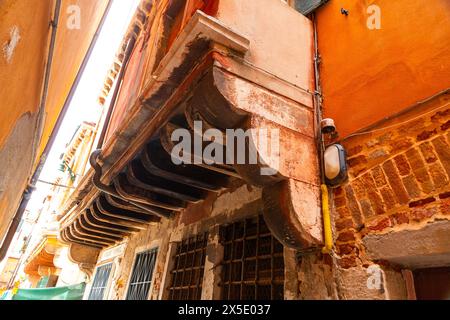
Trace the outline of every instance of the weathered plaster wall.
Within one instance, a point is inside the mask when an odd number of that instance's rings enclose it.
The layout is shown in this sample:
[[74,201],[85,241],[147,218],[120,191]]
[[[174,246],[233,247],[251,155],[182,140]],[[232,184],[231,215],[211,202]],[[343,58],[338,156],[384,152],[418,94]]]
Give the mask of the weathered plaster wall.
[[[117,279],[112,285],[113,292],[111,297],[118,300],[125,299],[136,253],[158,247],[158,254],[153,276],[154,282],[153,288],[157,291],[160,284],[160,277],[163,272],[169,239],[168,235],[174,222],[166,219],[162,223],[150,225],[148,229],[139,232],[128,239],[127,246],[124,254],[120,261],[116,275]],[[153,297],[153,292],[149,292],[149,297]]]
[[[3,147],[11,133],[18,119],[26,112],[34,113],[38,109],[48,44],[48,36],[50,31],[49,24],[52,14],[52,1],[40,1],[31,6],[28,1],[21,1],[7,0],[0,3],[0,43],[1,47],[0,66],[0,98],[2,121],[0,128],[0,147]],[[10,47],[8,55],[6,55],[5,48]],[[14,29],[18,40],[14,41]],[[14,45],[10,46],[13,41]]]
[[[311,21],[281,1],[275,0],[241,1],[233,1],[221,0],[219,4],[217,17],[228,26],[238,31],[251,40],[249,53],[245,58],[252,64],[279,78],[284,80],[293,85],[304,90],[314,91],[313,46],[313,26]],[[310,63],[298,63],[306,61]]]
[[32,147],[35,135],[36,123],[36,112],[39,105],[39,101],[47,52],[47,37],[49,33],[49,23],[52,13],[52,1],[41,1],[35,5],[30,6],[28,1],[1,1],[0,8],[0,44],[1,48],[0,63],[0,160],[2,164],[0,171],[0,242],[9,226],[10,220],[20,199],[22,191],[25,187],[33,164]]
[[27,113],[18,119],[9,138],[0,150],[0,182],[0,240],[6,232],[9,226],[10,219],[15,213],[14,209],[20,201],[22,195],[21,191],[26,187],[30,169],[32,165],[32,146],[30,141],[33,141],[35,131],[35,124],[36,114]]
[[370,234],[363,238],[363,244],[366,249],[368,258],[375,260],[387,260],[406,267],[413,268],[424,268],[438,266],[450,266],[450,251],[449,247],[450,241],[450,220],[438,220],[431,222],[425,222],[420,225],[407,228],[397,231],[392,231],[382,234]]
[[334,283],[332,262],[329,257],[318,254],[310,254],[302,257],[300,261],[298,274],[299,284],[300,299],[310,300],[325,299],[337,299],[336,283]]
[[[450,23],[450,2],[446,0],[395,0],[360,0],[354,1],[334,0],[329,2],[317,11],[319,49],[321,57],[321,82],[323,91],[325,116],[334,118],[342,137],[354,131],[364,128],[385,117],[396,113],[440,91],[450,87],[450,39],[449,35]],[[381,9],[381,29],[370,30],[367,26],[367,21],[370,15],[367,10],[373,3]],[[349,11],[348,17],[340,13],[342,7]]]
[[[55,1],[49,0],[32,2],[24,0],[17,1],[5,0],[0,3],[0,127],[0,159],[3,165],[0,169],[0,241],[2,240],[19,203],[21,195],[50,136],[62,107],[106,7],[107,0],[64,0],[62,4],[47,101],[42,120],[38,120],[38,112],[51,31],[50,22],[52,18]],[[80,9],[80,29],[67,29],[67,22],[72,16],[72,12],[68,11],[69,5],[78,5]],[[43,122],[43,126],[38,126],[36,122]]]

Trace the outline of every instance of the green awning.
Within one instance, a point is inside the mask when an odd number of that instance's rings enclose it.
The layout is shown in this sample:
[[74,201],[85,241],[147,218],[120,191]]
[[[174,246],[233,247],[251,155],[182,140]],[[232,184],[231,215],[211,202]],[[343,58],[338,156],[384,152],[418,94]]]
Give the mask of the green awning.
[[82,300],[85,289],[85,283],[63,287],[45,288],[23,289],[19,289],[17,293],[12,297],[12,300]]

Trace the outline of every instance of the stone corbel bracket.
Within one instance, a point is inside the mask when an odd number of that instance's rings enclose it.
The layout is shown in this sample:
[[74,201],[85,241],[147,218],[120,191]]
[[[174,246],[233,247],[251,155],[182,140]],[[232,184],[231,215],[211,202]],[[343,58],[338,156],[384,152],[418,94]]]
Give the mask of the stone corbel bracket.
[[[252,129],[250,139],[258,154],[258,164],[235,164],[235,169],[246,182],[263,188],[264,216],[269,227],[278,240],[291,248],[308,251],[321,246],[323,242],[320,203],[319,172],[314,130],[314,114],[313,109],[280,95],[229,72],[215,64],[211,70],[201,81],[195,91],[188,107],[191,113],[195,113],[210,125],[221,130],[240,128],[244,130]],[[268,131],[266,147],[278,143],[279,156],[260,149],[264,146],[257,143],[260,130]],[[263,176],[262,171],[270,169],[277,174]],[[269,132],[275,128],[279,136],[272,137]],[[221,57],[220,64],[223,65],[227,57]]]
[[89,246],[85,246],[80,244],[75,243],[71,243],[69,247],[69,260],[79,265],[80,270],[86,274],[89,282],[92,278],[94,271],[101,249]]

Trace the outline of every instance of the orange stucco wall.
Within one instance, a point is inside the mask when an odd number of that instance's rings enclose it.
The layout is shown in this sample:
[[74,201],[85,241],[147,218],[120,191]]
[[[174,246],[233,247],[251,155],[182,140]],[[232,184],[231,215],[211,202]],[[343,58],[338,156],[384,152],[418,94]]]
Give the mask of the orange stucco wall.
[[[109,0],[63,0],[61,10],[45,112],[43,129],[40,133],[36,130],[37,116],[40,100],[51,32],[50,22],[54,11],[55,0],[1,0],[0,5],[0,135],[0,160],[4,165],[0,170],[0,243],[4,235],[19,203],[21,195],[47,143],[64,103]],[[67,10],[70,5],[78,5],[80,9],[80,29],[67,29],[67,21],[73,13]],[[13,42],[17,42],[8,55],[4,48]]]
[[1,114],[0,135],[0,147],[4,145],[17,120],[25,112],[36,112],[38,107],[47,50],[48,35],[50,31],[48,23],[52,14],[52,1],[40,1],[31,7],[28,1],[5,0],[0,3],[0,43],[2,47],[11,40],[10,35],[11,30],[15,25],[18,29],[20,38],[8,64],[3,51],[0,60],[0,110]]
[[[43,140],[40,146],[39,152],[41,154],[52,131],[58,116],[77,74],[78,71],[106,8],[108,0],[63,0],[62,13],[60,23],[63,27],[59,29],[55,50],[55,56],[53,68],[56,72],[52,72],[50,80],[49,93],[47,101],[47,117],[43,134]],[[81,28],[72,30],[65,28],[69,15],[65,14],[67,6],[77,4],[81,9]]]
[[[357,130],[365,128],[387,116],[394,114],[416,103],[450,87],[450,0],[357,0],[353,1],[341,0],[332,0],[317,11],[319,50],[322,58],[321,69],[321,81],[324,98],[324,113],[326,117],[334,118],[342,138]],[[373,3],[381,8],[381,29],[370,30],[367,26],[367,7]],[[342,7],[349,11],[348,17],[340,13]]]

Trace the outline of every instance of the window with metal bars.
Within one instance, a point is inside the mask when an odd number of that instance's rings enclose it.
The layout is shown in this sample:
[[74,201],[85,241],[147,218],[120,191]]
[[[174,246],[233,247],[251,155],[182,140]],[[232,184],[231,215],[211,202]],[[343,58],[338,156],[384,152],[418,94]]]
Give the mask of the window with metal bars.
[[147,300],[151,284],[154,269],[158,250],[157,248],[137,254],[133,268],[126,298],[128,300]]
[[112,268],[112,263],[109,263],[104,265],[97,267],[95,275],[91,289],[89,295],[88,300],[103,300],[106,288],[107,288],[108,283],[110,275]]
[[264,220],[263,216],[258,216],[221,227],[220,237],[220,241],[224,248],[224,256],[222,264],[222,275],[220,283],[223,300],[280,300],[284,299],[284,263],[283,246],[278,240],[273,237]]
[[171,272],[171,278],[168,300],[200,300],[201,298],[205,259],[206,255],[206,249],[208,238],[208,233],[204,233],[184,240],[177,245],[176,252],[174,258],[174,264],[173,269]]

